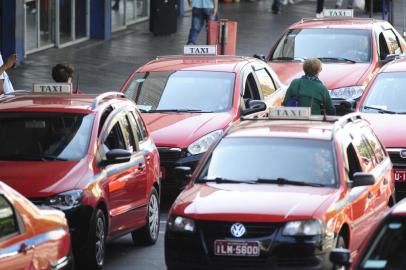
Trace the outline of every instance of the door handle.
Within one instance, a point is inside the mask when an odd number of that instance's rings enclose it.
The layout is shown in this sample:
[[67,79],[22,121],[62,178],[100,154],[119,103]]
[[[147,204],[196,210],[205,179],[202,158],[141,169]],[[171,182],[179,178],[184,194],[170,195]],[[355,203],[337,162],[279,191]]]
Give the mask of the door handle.
[[148,162],[151,158],[151,157],[149,154],[145,156],[145,158]]
[[139,168],[138,166],[139,170],[143,170],[145,167],[145,163],[139,163]]
[[30,250],[34,249],[34,246],[32,245],[28,245],[24,243],[23,242],[20,246],[20,247],[18,251],[20,253],[26,253]]
[[383,184],[386,185],[387,185],[389,181],[388,180],[387,178],[384,178]]
[[368,194],[368,198],[369,200],[373,199],[374,196],[373,196],[372,192],[369,192]]

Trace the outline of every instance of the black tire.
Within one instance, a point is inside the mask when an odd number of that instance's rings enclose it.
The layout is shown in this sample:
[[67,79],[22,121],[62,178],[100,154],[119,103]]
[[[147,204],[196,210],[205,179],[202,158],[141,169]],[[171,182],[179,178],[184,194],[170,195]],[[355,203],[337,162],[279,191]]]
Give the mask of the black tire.
[[[347,248],[346,243],[344,238],[340,233],[337,238],[336,247],[337,248]],[[347,268],[340,266],[334,264],[332,269],[335,270],[344,270]]]
[[137,244],[146,245],[151,245],[155,244],[157,240],[159,235],[160,215],[160,210],[159,197],[157,191],[153,187],[148,201],[147,213],[146,218],[146,225],[140,229],[136,230],[131,233],[134,244],[139,245]]
[[84,258],[86,267],[86,269],[97,270],[102,268],[104,264],[104,260],[106,247],[106,236],[107,232],[106,219],[104,214],[101,209],[96,209],[91,221],[88,240],[86,248],[87,254],[86,258]]

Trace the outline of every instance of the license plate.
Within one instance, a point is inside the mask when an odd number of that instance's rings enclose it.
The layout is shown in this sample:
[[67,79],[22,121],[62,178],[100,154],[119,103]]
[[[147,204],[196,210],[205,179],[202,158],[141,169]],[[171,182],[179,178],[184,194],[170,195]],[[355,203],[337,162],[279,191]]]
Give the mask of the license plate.
[[253,241],[246,241],[246,242],[219,240],[215,240],[214,245],[214,254],[220,256],[260,256],[260,251],[259,242]]
[[393,169],[394,177],[395,181],[404,182],[406,181],[406,170],[403,170]]
[[165,175],[166,177],[165,172],[165,167],[160,166],[162,167],[160,167],[161,173],[161,179],[165,179]]

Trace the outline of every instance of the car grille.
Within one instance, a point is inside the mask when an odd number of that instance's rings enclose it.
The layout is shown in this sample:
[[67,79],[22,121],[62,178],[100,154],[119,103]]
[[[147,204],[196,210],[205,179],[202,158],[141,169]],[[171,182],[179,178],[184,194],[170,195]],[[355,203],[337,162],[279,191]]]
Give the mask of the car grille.
[[405,167],[406,169],[406,158],[402,158],[400,155],[400,150],[388,149],[389,154],[392,164],[393,162],[394,167]]
[[[231,226],[236,222],[209,222],[205,221],[205,222],[200,221],[198,224],[206,239],[214,240],[219,239],[229,238],[233,238],[230,231]],[[246,229],[246,233],[242,238],[256,238],[267,237],[273,234],[273,232],[282,225],[278,223],[242,223]]]
[[32,203],[38,206],[47,205],[48,203],[48,198],[28,198]]
[[160,156],[160,160],[162,164],[172,164],[176,162],[179,159],[185,156],[185,152],[180,149],[181,148],[162,147],[158,147],[158,151]]

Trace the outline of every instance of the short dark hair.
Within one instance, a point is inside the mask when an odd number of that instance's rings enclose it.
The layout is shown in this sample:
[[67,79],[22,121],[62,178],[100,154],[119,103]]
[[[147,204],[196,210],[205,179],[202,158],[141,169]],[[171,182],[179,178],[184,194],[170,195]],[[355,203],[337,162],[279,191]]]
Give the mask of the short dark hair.
[[303,68],[305,75],[310,76],[315,76],[320,72],[321,72],[322,67],[321,66],[322,64],[320,60],[316,58],[309,58],[305,60],[303,64]]
[[72,65],[66,64],[56,64],[52,69],[52,78],[53,78],[55,82],[59,82],[64,83],[62,82],[67,82],[69,78],[71,78],[73,75],[74,70]]

